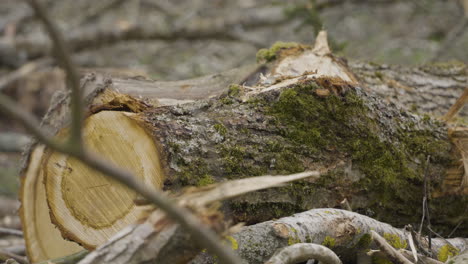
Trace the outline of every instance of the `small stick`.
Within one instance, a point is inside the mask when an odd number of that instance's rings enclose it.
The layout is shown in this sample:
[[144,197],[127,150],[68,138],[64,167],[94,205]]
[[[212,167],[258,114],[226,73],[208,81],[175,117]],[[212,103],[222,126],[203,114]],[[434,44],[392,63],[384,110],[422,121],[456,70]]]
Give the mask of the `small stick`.
[[310,243],[298,243],[284,248],[270,258],[271,259],[264,264],[293,264],[303,262],[312,259],[318,260],[319,262],[327,264],[341,264],[342,262],[334,252],[328,248],[324,246],[316,244]]
[[0,91],[14,82],[29,75],[30,74],[42,68],[46,68],[50,66],[52,64],[51,60],[46,58],[47,59],[41,59],[31,62],[25,64],[21,66],[21,67],[5,76],[0,79]]
[[[442,264],[444,263],[437,260],[433,259],[429,257],[423,256],[425,255],[419,255],[418,253],[419,263],[422,262],[428,264]],[[399,250],[402,255],[408,258],[409,258],[413,255],[411,251],[406,250],[402,249]]]
[[82,250],[84,251],[80,251],[71,255],[66,256],[54,259],[43,261],[35,264],[51,264],[49,263],[58,264],[74,264],[79,262],[90,252],[86,250]]
[[23,237],[23,232],[19,230],[7,228],[0,227],[0,235],[10,235]]
[[18,263],[21,264],[29,264],[28,260],[26,258],[13,253],[5,251],[0,249],[0,255],[5,256],[8,258],[13,259]]
[[376,232],[372,230],[371,229],[371,234],[372,238],[377,245],[386,255],[389,259],[391,261],[394,263],[401,264],[412,264],[412,262],[407,259],[400,253],[395,249],[387,243],[387,241]]
[[344,200],[340,202],[341,207],[344,209],[352,212],[352,209],[346,197]]
[[467,86],[462,94],[452,106],[447,113],[443,118],[444,121],[448,122],[453,119],[454,116],[459,112],[466,102],[468,98],[468,88]]

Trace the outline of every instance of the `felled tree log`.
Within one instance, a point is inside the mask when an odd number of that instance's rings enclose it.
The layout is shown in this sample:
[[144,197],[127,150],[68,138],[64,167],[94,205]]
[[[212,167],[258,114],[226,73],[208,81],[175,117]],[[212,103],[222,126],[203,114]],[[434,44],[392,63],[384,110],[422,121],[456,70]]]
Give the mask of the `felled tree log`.
[[[345,63],[331,54],[322,35],[314,48],[295,44],[277,45],[260,53],[260,59],[275,60],[267,64],[187,81],[169,83],[130,79],[107,79],[97,75],[89,75],[81,81],[86,92],[87,116],[84,127],[85,141],[89,148],[131,172],[151,186],[174,192],[186,186],[203,186],[216,182],[265,174],[287,174],[308,170],[327,170],[328,174],[315,183],[306,180],[276,189],[255,192],[224,204],[222,210],[234,222],[255,223],[318,207],[336,207],[344,197],[349,200],[353,209],[389,223],[400,225],[419,222],[423,192],[423,179],[427,156],[431,157],[427,175],[431,183],[431,190],[440,197],[431,201],[432,211],[439,216],[433,219],[432,225],[442,231],[447,230],[457,223],[461,208],[466,204],[466,188],[460,185],[465,171],[459,165],[460,151],[452,146],[445,124],[430,117],[423,117],[383,101],[372,93],[372,83],[352,73]],[[145,212],[138,207],[136,194],[71,159],[45,149],[39,144],[34,144],[26,155],[21,196],[23,226],[29,257],[33,262],[62,256],[81,250],[76,244],[62,242],[62,237],[77,242],[89,250],[99,246],[125,226],[145,217]],[[55,99],[42,125],[58,138],[65,138],[67,134],[68,94],[60,94]],[[452,185],[444,184],[444,176],[451,171],[456,171]]]
[[[333,250],[344,263],[356,263],[358,253],[377,248],[371,237],[371,229],[385,238],[392,247],[399,249],[409,249],[407,234],[402,230],[365,216],[348,211],[336,209],[314,209],[309,211],[290,216],[245,227],[239,232],[228,237],[227,240],[247,264],[259,264],[264,263],[279,249],[297,243],[313,243],[323,245]],[[454,254],[449,252],[460,252],[466,249],[468,240],[463,238],[443,239],[432,239],[432,249],[439,257],[442,262]],[[211,263],[217,263],[210,255],[203,253],[191,262],[192,264]],[[426,241],[424,247],[429,246]]]

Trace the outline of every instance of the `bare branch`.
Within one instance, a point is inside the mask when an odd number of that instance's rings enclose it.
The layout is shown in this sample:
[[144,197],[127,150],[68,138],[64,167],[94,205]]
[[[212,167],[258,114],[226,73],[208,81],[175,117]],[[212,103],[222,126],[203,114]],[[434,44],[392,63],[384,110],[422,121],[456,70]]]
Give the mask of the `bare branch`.
[[1,78],[0,81],[0,91],[19,79],[23,78],[33,72],[50,64],[50,59],[39,59],[39,60],[27,63],[23,65],[18,69]]
[[462,108],[465,104],[468,99],[468,88],[467,86],[462,94],[452,106],[443,118],[444,121],[449,122],[453,119],[453,118]]
[[393,263],[402,264],[412,264],[412,262],[407,259],[400,253],[387,243],[385,239],[382,237],[376,232],[372,230],[371,231],[372,239],[374,240],[377,245],[387,256]]
[[324,246],[316,244],[310,243],[299,243],[283,248],[276,254],[267,262],[264,264],[293,264],[297,263],[304,262],[310,259],[314,259],[319,261],[325,264],[341,264],[342,262],[334,252],[328,248]]
[[11,235],[18,236],[22,237],[23,236],[23,232],[19,230],[13,229],[8,228],[0,227],[0,235]]
[[4,256],[8,258],[14,259],[17,263],[22,264],[29,264],[28,260],[26,258],[13,253],[5,251],[1,249],[0,250],[0,256]]
[[64,40],[62,36],[50,18],[45,8],[36,1],[38,0],[26,0],[31,7],[33,8],[36,15],[43,23],[48,33],[54,44],[56,57],[61,64],[67,74],[67,78],[72,91],[71,102],[72,122],[71,127],[70,146],[78,150],[82,150],[82,140],[81,129],[83,120],[82,105],[82,92],[80,89],[78,72],[73,62]]
[[313,178],[313,180],[318,180],[323,173],[316,171],[306,171],[304,172],[287,175],[278,175],[274,176],[268,175],[234,180],[201,188],[192,193],[184,194],[179,201],[182,204],[187,204],[198,207],[202,207],[214,202],[238,196],[246,193],[278,186],[285,183],[307,178]]
[[14,153],[14,152],[18,153],[22,152],[24,148],[27,144],[29,141],[29,137],[20,133],[15,133],[8,132],[4,133],[0,133],[0,152],[10,152]]
[[38,264],[51,264],[49,263],[58,264],[75,264],[79,262],[82,259],[89,253],[87,250],[84,250],[68,256],[67,256],[55,259],[45,261],[37,263]]
[[[434,264],[442,264],[444,263],[439,261],[423,255],[418,254],[419,261],[416,263]],[[413,253],[410,251],[402,249],[399,249],[400,253],[407,258],[410,259],[413,257]]]
[[2,111],[22,124],[28,132],[32,134],[37,140],[53,149],[54,149],[60,152],[68,152],[68,150],[61,145],[61,144],[50,138],[40,129],[40,125],[38,121],[30,114],[15,104],[13,100],[6,96],[0,93],[0,111]]

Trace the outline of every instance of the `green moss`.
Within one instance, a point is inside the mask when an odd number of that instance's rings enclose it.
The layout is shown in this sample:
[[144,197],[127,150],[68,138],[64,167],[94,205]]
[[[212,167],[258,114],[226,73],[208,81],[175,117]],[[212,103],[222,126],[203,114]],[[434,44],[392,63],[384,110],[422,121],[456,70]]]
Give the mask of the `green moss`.
[[356,245],[355,247],[359,249],[368,249],[372,241],[372,238],[370,234],[364,234],[359,240]]
[[232,98],[228,97],[224,97],[220,99],[220,102],[225,105],[230,105],[234,103],[234,100]]
[[467,71],[467,67],[465,63],[455,60],[451,60],[453,61],[429,63],[421,67],[422,70],[434,74],[442,76],[454,75],[458,75],[463,74]]
[[299,172],[303,171],[304,167],[302,162],[299,158],[294,149],[285,146],[276,141],[266,141],[265,152],[269,154],[265,156],[265,163],[269,163],[273,162],[269,167],[273,170],[278,174],[287,174]]
[[336,243],[336,240],[333,238],[329,236],[326,236],[323,242],[322,241],[322,245],[327,247],[330,248],[334,247]]
[[208,174],[203,175],[201,178],[199,178],[196,184],[198,186],[204,186],[209,185],[215,183],[215,182],[214,178],[210,175]]
[[402,200],[414,199],[414,192],[408,184],[408,179],[421,181],[420,168],[415,168],[409,165],[414,157],[430,155],[434,156],[447,143],[443,140],[435,140],[430,131],[420,130],[400,131],[399,136],[403,145],[393,142],[384,142],[378,137],[380,128],[367,107],[355,91],[351,90],[343,97],[333,95],[323,98],[316,96],[314,90],[320,87],[314,82],[308,83],[283,91],[275,102],[269,106],[268,113],[277,118],[277,125],[281,130],[283,135],[299,145],[302,151],[306,151],[317,156],[330,156],[329,152],[347,153],[351,155],[353,166],[358,168],[367,177],[356,184],[364,189],[375,189],[379,200],[388,206],[392,202]]
[[180,145],[172,141],[169,141],[168,144],[170,148],[171,148],[174,153],[176,153],[180,151]]
[[300,238],[299,238],[297,234],[297,230],[291,227],[290,230],[293,234],[288,237],[288,245],[292,245],[295,244],[300,243],[302,242]]
[[269,62],[275,60],[280,50],[292,48],[299,47],[299,44],[294,42],[282,42],[280,41],[275,43],[268,49],[261,49],[256,53],[257,62],[261,62],[264,61]]
[[397,249],[404,249],[407,247],[407,243],[406,240],[403,240],[397,235],[396,234],[384,233],[383,236],[391,246]]
[[181,159],[178,160],[178,165],[180,169],[179,176],[180,174],[179,180],[182,185],[194,185],[201,186],[206,185],[212,183],[209,181],[213,180],[208,171],[207,165],[202,158],[198,158],[187,163]]
[[234,250],[238,250],[239,245],[238,244],[237,240],[234,237],[230,236],[225,236],[225,239],[229,241],[230,241],[231,245],[231,248]]
[[437,257],[439,261],[446,262],[449,257],[453,257],[459,254],[459,250],[456,248],[448,244],[442,246],[439,250]]
[[235,84],[231,85],[230,85],[228,89],[228,96],[235,97],[239,96],[241,90],[239,85]]
[[222,163],[225,172],[228,176],[229,177],[233,175],[239,175],[244,173],[245,171],[242,165],[244,160],[245,148],[240,146],[231,146],[225,145],[221,147]]
[[219,123],[220,124],[215,124],[213,127],[220,135],[224,137],[227,133],[227,129],[224,125]]
[[373,74],[375,74],[375,76],[381,80],[383,80],[384,77],[382,73],[383,72],[377,71]]

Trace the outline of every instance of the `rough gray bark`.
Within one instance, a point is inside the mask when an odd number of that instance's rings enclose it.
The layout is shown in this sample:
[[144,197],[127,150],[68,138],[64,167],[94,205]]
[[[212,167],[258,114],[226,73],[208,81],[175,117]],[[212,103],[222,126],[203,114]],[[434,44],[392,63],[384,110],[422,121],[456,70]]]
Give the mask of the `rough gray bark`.
[[[295,96],[290,102],[277,91],[265,93],[248,102],[243,102],[238,97],[226,95],[221,99],[206,100],[184,105],[155,108],[142,113],[163,150],[168,178],[166,184],[168,189],[189,185],[202,185],[206,181],[219,181],[263,174],[285,174],[310,169],[335,167],[327,180],[311,184],[297,184],[277,190],[269,190],[253,193],[232,202],[226,212],[236,220],[254,223],[317,207],[335,207],[344,198],[351,197],[351,205],[356,211],[368,213],[396,224],[394,214],[397,213],[400,223],[418,223],[422,197],[422,173],[426,156],[431,154],[430,176],[434,185],[442,184],[442,176],[450,164],[450,145],[444,125],[433,120],[406,113],[383,103],[360,88],[351,88],[348,95],[360,97],[364,103],[362,108],[353,106],[348,100],[346,95],[324,99],[313,98],[305,103]],[[436,210],[456,216],[456,210],[441,205],[448,202],[442,199],[432,204],[440,203]],[[310,123],[306,127],[311,131],[303,134],[294,118]],[[299,88],[299,97],[315,91]],[[307,104],[320,104],[325,108],[309,109]],[[316,81],[304,82],[306,87],[313,87]],[[407,173],[408,178],[397,178]],[[360,149],[367,153],[356,154]]]
[[274,255],[266,264],[292,264],[301,263],[313,259],[325,264],[342,264],[342,263],[336,254],[332,251],[326,247],[320,245],[309,243],[299,243],[284,248]]
[[[358,252],[376,248],[370,237],[371,229],[385,237],[393,246],[400,245],[408,248],[404,231],[362,215],[347,211],[335,209],[315,209],[276,220],[245,227],[229,239],[239,255],[249,264],[257,264],[264,263],[278,249],[297,243],[313,243],[325,245],[334,251],[344,263],[354,263]],[[441,239],[432,239],[432,249],[438,253],[442,246],[446,245],[447,241],[462,252],[467,246],[468,239],[456,238],[447,240]],[[215,263],[214,259],[207,254],[201,254],[191,262],[192,264],[205,263]]]
[[460,255],[457,256],[452,259],[453,262],[449,262],[455,264],[460,264],[467,263],[468,261],[468,250],[466,250],[462,252],[461,251]]
[[[358,62],[353,62],[349,64],[351,69],[364,84],[367,90],[374,92],[386,101],[397,105],[413,112],[424,114],[429,114],[439,117],[445,115],[450,107],[454,104],[456,100],[462,93],[468,82],[468,68],[465,64],[458,62],[436,63],[423,65],[419,67],[410,67],[398,65],[382,65]],[[467,108],[459,114],[465,118],[468,113]]]

